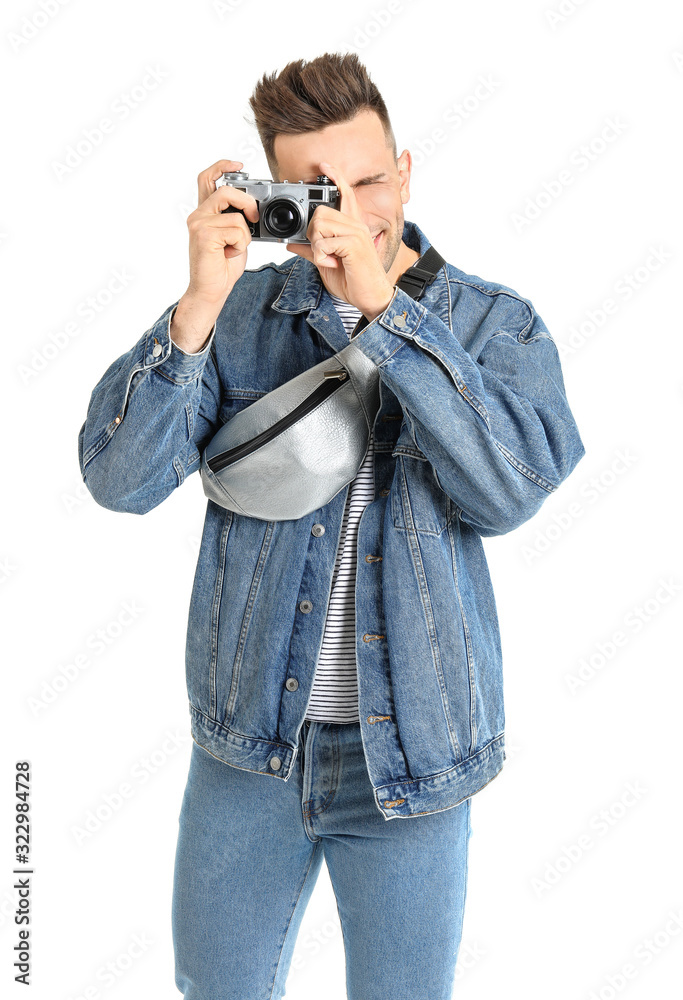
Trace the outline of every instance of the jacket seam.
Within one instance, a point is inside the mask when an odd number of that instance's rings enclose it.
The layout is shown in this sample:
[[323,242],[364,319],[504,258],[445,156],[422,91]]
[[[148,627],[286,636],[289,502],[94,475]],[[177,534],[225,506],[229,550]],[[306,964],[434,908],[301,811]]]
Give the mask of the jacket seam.
[[448,281],[457,283],[463,286],[472,288],[491,298],[501,296],[519,304],[525,308],[528,314],[528,319],[526,323],[516,335],[518,339],[522,339],[525,332],[533,323],[535,312],[523,297],[511,291],[503,289],[488,289],[483,287],[475,282],[465,280],[455,277],[449,276]]
[[172,461],[172,464],[176,472],[177,477],[178,481],[177,486],[179,486],[183,483],[185,476],[183,465],[178,456],[175,456]]
[[443,670],[431,599],[424,569],[417,533],[414,522],[405,475],[404,463],[401,461],[400,481],[406,523],[406,530],[414,569],[418,578],[422,606],[428,631],[433,663],[439,685],[443,710],[453,749],[459,761],[463,758],[451,716],[450,706],[443,676]]
[[554,492],[558,487],[544,477],[536,473],[519,460],[499,441],[495,438],[492,438],[496,446],[506,459],[515,469],[549,493]]
[[238,644],[233,665],[233,677],[226,710],[226,718],[230,714],[236,697],[239,675],[254,607],[257,599],[265,564],[274,532],[274,521],[268,521],[266,527],[259,557],[252,580],[243,617]]
[[518,471],[550,493],[558,487],[544,477],[532,470],[518,459],[500,442],[491,433],[491,427],[486,409],[469,390],[466,385],[451,368],[450,364],[437,349],[420,344],[424,349],[435,356],[442,362],[455,385],[458,392],[469,402],[472,407],[484,421],[493,441],[510,464]]
[[449,329],[452,334],[453,332],[452,314],[453,308],[452,295],[450,285],[450,281],[445,263],[442,268],[446,278],[446,287],[448,299],[448,309],[447,309]]
[[438,359],[445,368],[447,373],[453,382],[457,390],[466,400],[484,422],[490,433],[491,429],[487,411],[485,407],[469,389],[466,384],[456,371],[452,367],[450,361],[436,348],[423,342],[418,342],[420,347]]
[[[476,679],[474,675],[474,659],[470,633],[460,591],[457,567],[457,558],[454,534],[450,517],[447,526],[450,543],[453,579],[459,605],[464,634],[468,673],[469,698],[470,704],[469,716],[470,720],[470,744],[468,748],[468,755],[476,745],[477,737],[476,702]],[[459,511],[458,506],[449,497],[449,502]]]
[[278,264],[275,262],[267,262],[255,268],[245,268],[245,273],[256,273],[265,269],[269,268],[280,273],[291,272],[292,268],[296,261],[288,261]]
[[155,373],[175,385],[185,386],[197,382],[201,377],[204,367],[203,365],[201,370],[194,373],[185,378],[181,379],[172,377],[170,373],[166,372],[161,365],[158,365],[153,367],[149,366],[146,370]]
[[[131,394],[130,389],[131,382],[135,374],[140,371],[145,371],[144,366],[136,365],[130,372],[124,395],[124,400],[118,415],[120,419],[118,423],[110,421],[100,436],[90,447],[84,454],[83,463],[84,470],[92,460],[105,446],[111,439],[123,420],[125,416]],[[136,388],[142,380],[140,378],[136,384]],[[118,373],[113,372],[112,378]]]
[[375,791],[378,797],[388,794],[383,789],[390,790],[398,786],[417,784],[426,780],[433,780],[451,773],[466,765],[470,765],[476,763],[476,759],[481,756],[490,754],[492,748],[502,740],[504,740],[505,733],[504,731],[494,737],[474,754],[461,760],[455,765],[444,770],[430,775],[412,779],[407,778],[375,787]]
[[113,436],[115,429],[105,428],[99,438],[93,443],[84,455],[83,462],[83,470],[85,471],[88,465],[106,445]]
[[495,338],[501,336],[509,336],[521,343],[528,345],[533,343],[541,339],[547,339],[554,343],[554,339],[547,333],[537,333],[534,337],[521,340],[521,334],[515,335],[506,330],[498,330],[491,335],[486,343]]
[[274,745],[283,752],[288,751],[293,754],[294,748],[278,740],[271,740],[253,736],[249,736],[239,732],[226,725],[216,718],[211,717],[203,710],[191,701],[189,701],[190,708],[214,727],[219,728],[227,734],[244,740],[250,743],[255,743],[267,745]]
[[220,622],[220,605],[222,598],[227,544],[233,519],[233,512],[226,508],[219,543],[219,564],[218,564],[211,611],[210,625],[211,631],[211,649],[209,685],[210,691],[210,704],[213,717],[217,717],[217,683],[218,641]]

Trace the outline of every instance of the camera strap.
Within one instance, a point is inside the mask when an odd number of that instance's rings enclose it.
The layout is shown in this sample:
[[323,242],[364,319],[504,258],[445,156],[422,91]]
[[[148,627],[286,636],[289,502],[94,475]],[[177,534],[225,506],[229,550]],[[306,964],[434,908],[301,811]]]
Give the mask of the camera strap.
[[[399,288],[404,291],[417,301],[423,296],[426,289],[434,280],[438,272],[445,262],[443,258],[434,247],[430,246],[414,265],[407,269],[395,284]],[[366,316],[361,316],[350,337],[351,341],[369,324]]]

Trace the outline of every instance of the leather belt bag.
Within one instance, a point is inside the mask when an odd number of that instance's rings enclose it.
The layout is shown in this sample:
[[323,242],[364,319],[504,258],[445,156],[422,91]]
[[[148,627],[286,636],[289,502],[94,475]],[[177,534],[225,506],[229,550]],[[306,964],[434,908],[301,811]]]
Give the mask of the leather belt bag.
[[[221,506],[240,514],[268,521],[296,520],[329,503],[357,474],[365,458],[379,405],[379,369],[351,339],[348,346],[260,398],[223,424],[204,449],[199,472],[206,496]],[[417,301],[445,261],[431,246],[396,284]],[[361,317],[352,338],[367,325],[366,317]]]

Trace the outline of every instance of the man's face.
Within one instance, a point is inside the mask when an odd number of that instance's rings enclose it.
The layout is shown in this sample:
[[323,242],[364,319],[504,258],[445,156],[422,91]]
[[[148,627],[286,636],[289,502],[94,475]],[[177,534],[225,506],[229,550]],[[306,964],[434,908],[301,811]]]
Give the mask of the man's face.
[[[323,130],[296,135],[278,135],[275,140],[274,149],[278,169],[272,180],[315,184],[321,160],[340,170],[354,191],[362,216],[362,221],[368,226],[384,268],[388,274],[401,249],[404,223],[403,206],[409,199],[409,184],[411,164],[410,153],[406,150],[395,161],[392,148],[388,147],[380,119],[374,111],[365,110],[348,122],[329,126]],[[344,213],[343,198],[337,208]]]

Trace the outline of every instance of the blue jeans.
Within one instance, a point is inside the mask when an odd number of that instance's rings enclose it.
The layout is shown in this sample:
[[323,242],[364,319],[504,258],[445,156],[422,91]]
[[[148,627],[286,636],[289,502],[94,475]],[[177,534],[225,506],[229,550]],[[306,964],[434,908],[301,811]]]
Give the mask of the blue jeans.
[[227,765],[193,742],[187,785],[180,814],[173,887],[172,919],[176,984],[187,1000],[282,1000],[301,920],[312,893],[324,856],[337,903],[344,943],[348,1000],[451,1000],[466,897],[468,843],[470,835],[470,797],[446,811],[386,821],[375,804],[365,762],[359,723],[304,722],[300,735],[300,763],[286,782]]

